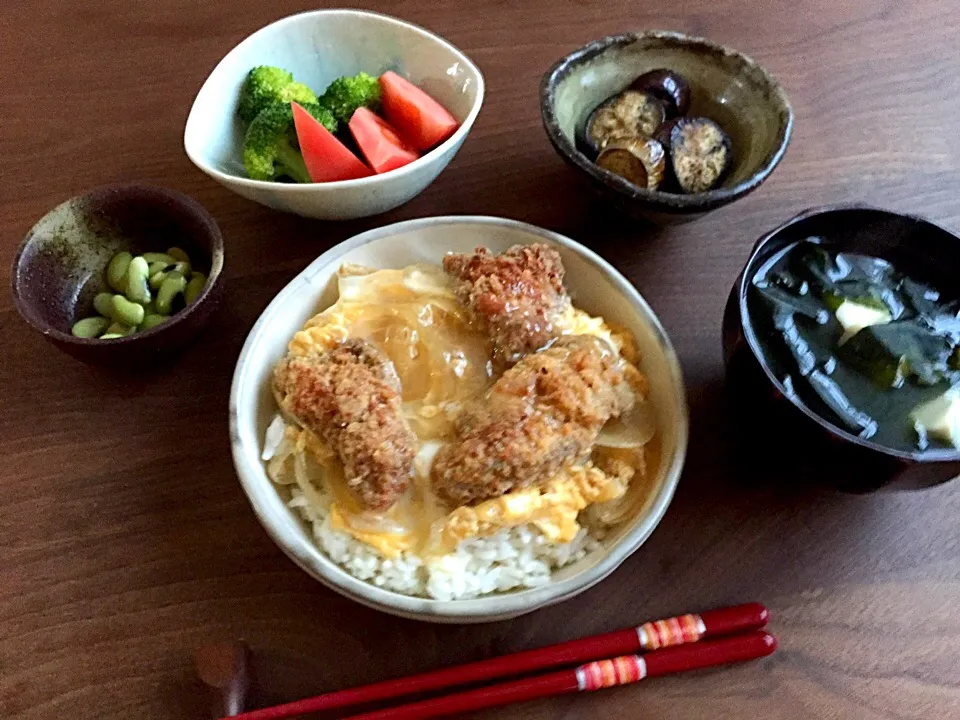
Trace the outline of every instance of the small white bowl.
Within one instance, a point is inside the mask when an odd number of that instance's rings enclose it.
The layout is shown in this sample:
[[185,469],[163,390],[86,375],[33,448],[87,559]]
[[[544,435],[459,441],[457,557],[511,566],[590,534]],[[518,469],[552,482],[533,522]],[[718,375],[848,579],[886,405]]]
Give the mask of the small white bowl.
[[[688,433],[687,408],[679,361],[660,323],[638,291],[604,259],[573,240],[541,228],[506,219],[486,217],[434,217],[398,223],[360,234],[334,247],[314,261],[276,296],[254,325],[241,352],[232,383],[229,414],[232,449],[237,474],[260,522],[280,548],[307,573],[340,593],[363,604],[399,616],[434,622],[461,623],[492,621],[514,617],[575,596],[605,578],[646,540],[663,516],[671,500],[684,463]],[[398,268],[421,262],[440,263],[447,252],[470,252],[481,244],[497,254],[512,245],[545,242],[557,247],[567,270],[566,285],[576,305],[629,330],[636,339],[651,386],[651,400],[657,411],[657,425],[662,447],[655,497],[638,515],[605,538],[602,549],[554,573],[552,581],[545,586],[466,600],[442,601],[406,596],[382,589],[352,577],[317,548],[306,525],[289,509],[268,477],[260,457],[265,432],[277,409],[269,387],[274,365],[284,355],[290,338],[309,318],[336,300],[336,271],[345,262],[381,268]]]
[[[223,58],[203,84],[188,115],[183,143],[189,159],[201,170],[237,194],[275,209],[318,219],[351,219],[383,213],[408,201],[425,189],[452,160],[471,128],[483,103],[484,79],[476,65],[454,46],[424,29],[389,16],[357,10],[320,10],[286,17],[263,28],[246,38]],[[294,78],[321,93],[335,78],[363,71],[376,76],[390,69],[399,72],[436,99],[461,122],[459,129],[445,142],[409,165],[382,175],[346,181],[310,184],[291,184],[247,179],[242,163],[244,127],[236,115],[240,87],[252,67],[266,64],[292,71]]]

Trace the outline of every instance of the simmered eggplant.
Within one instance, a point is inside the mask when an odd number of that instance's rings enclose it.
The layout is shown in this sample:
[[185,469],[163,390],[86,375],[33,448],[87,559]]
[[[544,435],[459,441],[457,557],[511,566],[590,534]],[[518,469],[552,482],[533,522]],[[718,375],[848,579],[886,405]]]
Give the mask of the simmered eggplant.
[[688,82],[682,75],[668,69],[660,68],[645,73],[636,78],[630,85],[628,89],[650,93],[664,104],[668,117],[683,116],[689,111],[691,94]]
[[659,189],[666,192],[677,193],[683,193],[676,179],[670,154],[672,129],[683,119],[680,116],[667,120],[662,124],[653,137],[663,146],[666,157],[664,176],[663,180],[660,185]]
[[652,136],[667,117],[664,105],[650,93],[627,90],[605,101],[592,112],[587,121],[584,136],[587,144],[593,152],[600,153],[610,141]]
[[628,140],[615,140],[608,143],[595,162],[598,166],[622,177],[635,185],[653,190],[657,189],[663,180],[666,163],[666,154],[662,146],[658,141],[648,138],[636,138]]
[[636,185],[672,193],[694,194],[711,190],[719,185],[732,166],[733,154],[730,139],[717,123],[707,117],[687,117],[691,102],[691,91],[688,81],[677,72],[659,67],[637,76],[627,89],[605,101],[595,108],[576,135],[577,146],[599,166],[624,177]]
[[665,150],[669,153],[669,152],[673,128],[684,118],[676,117],[667,120],[661,125],[653,136],[654,140],[655,139],[663,145]]
[[670,129],[668,150],[673,174],[680,189],[685,193],[697,193],[709,190],[717,186],[732,164],[732,152],[729,138],[719,125],[710,119],[702,117],[679,118],[673,122]]

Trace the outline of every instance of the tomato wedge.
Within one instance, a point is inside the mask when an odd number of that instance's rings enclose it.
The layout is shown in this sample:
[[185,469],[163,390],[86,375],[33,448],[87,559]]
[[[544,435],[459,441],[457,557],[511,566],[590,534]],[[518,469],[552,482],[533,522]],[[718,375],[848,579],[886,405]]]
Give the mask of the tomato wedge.
[[317,183],[346,180],[367,177],[373,174],[371,170],[318,121],[298,104],[294,102],[292,106],[294,122],[304,162],[311,179]]
[[349,122],[349,128],[356,142],[370,166],[379,174],[399,168],[417,159],[420,155],[407,145],[387,122],[365,107],[360,107],[354,113]]
[[459,123],[453,115],[424,91],[392,71],[389,71],[380,76],[379,80],[382,90],[382,104],[384,116],[407,142],[415,148],[422,151],[429,149],[450,137],[459,128]]

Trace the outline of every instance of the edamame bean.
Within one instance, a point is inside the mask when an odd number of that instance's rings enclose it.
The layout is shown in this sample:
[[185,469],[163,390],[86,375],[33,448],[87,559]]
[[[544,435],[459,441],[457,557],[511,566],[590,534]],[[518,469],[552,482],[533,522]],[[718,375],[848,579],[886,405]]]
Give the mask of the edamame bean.
[[157,314],[155,302],[156,301],[152,300],[151,301],[143,305],[144,310],[146,315]]
[[106,318],[111,317],[112,309],[112,305],[113,293],[99,293],[94,297],[93,306],[97,313]]
[[143,321],[145,314],[143,306],[128,300],[124,297],[120,295],[115,295],[112,299],[112,317],[116,322],[121,323],[127,326],[137,326]]
[[127,336],[134,333],[137,329],[134,327],[130,327],[118,322],[113,322],[107,329],[106,334],[101,337],[106,337],[106,335]]
[[188,306],[194,302],[204,289],[207,279],[205,275],[195,271],[186,287],[184,294],[185,300]]
[[169,273],[159,289],[156,300],[156,308],[158,313],[163,314],[170,314],[172,303],[177,294],[182,293],[186,287],[187,283],[186,278],[180,273],[175,270]]
[[150,314],[145,316],[143,320],[138,327],[138,331],[142,332],[153,328],[165,322],[169,317],[157,314]]
[[139,256],[132,259],[128,267],[127,274],[127,285],[125,290],[125,294],[129,300],[137,303],[145,304],[151,300],[151,294],[147,282],[149,275],[149,268],[146,260]]
[[94,316],[80,320],[74,324],[71,331],[74,336],[87,339],[99,337],[106,330],[110,324],[109,320],[103,317],[98,317]]
[[150,289],[154,290],[158,290],[167,276],[167,272],[160,271],[151,275],[149,281],[149,285]]
[[109,286],[120,292],[124,292],[126,285],[126,279],[129,265],[132,261],[133,257],[129,252],[124,251],[114,255],[107,266],[106,277]]
[[149,271],[150,277],[158,272],[167,270],[168,267],[172,267],[175,263],[158,262],[149,262]]
[[182,249],[178,247],[172,247],[167,249],[167,255],[175,259],[175,261],[190,263],[189,255]]
[[163,262],[165,266],[175,264],[179,259],[168,253],[159,253],[149,252],[147,253],[143,253],[142,257],[151,265],[155,263]]
[[192,268],[189,261],[183,261],[175,263],[173,270],[181,273],[185,278],[190,277]]
[[127,335],[120,333],[107,333],[99,337],[102,340],[113,339],[125,337]]

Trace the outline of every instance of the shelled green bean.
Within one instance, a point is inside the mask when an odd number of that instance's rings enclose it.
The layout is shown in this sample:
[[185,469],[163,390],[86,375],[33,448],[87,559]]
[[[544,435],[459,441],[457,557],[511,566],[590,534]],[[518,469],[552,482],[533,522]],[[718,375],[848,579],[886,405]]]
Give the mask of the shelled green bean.
[[114,292],[98,292],[93,301],[93,308],[97,314],[78,320],[72,327],[72,335],[87,339],[116,339],[152,329],[161,325],[179,310],[193,304],[206,287],[208,276],[195,270],[187,253],[179,247],[171,247],[165,253],[151,252],[136,256],[126,251],[116,253],[109,262],[104,272],[105,285]]

